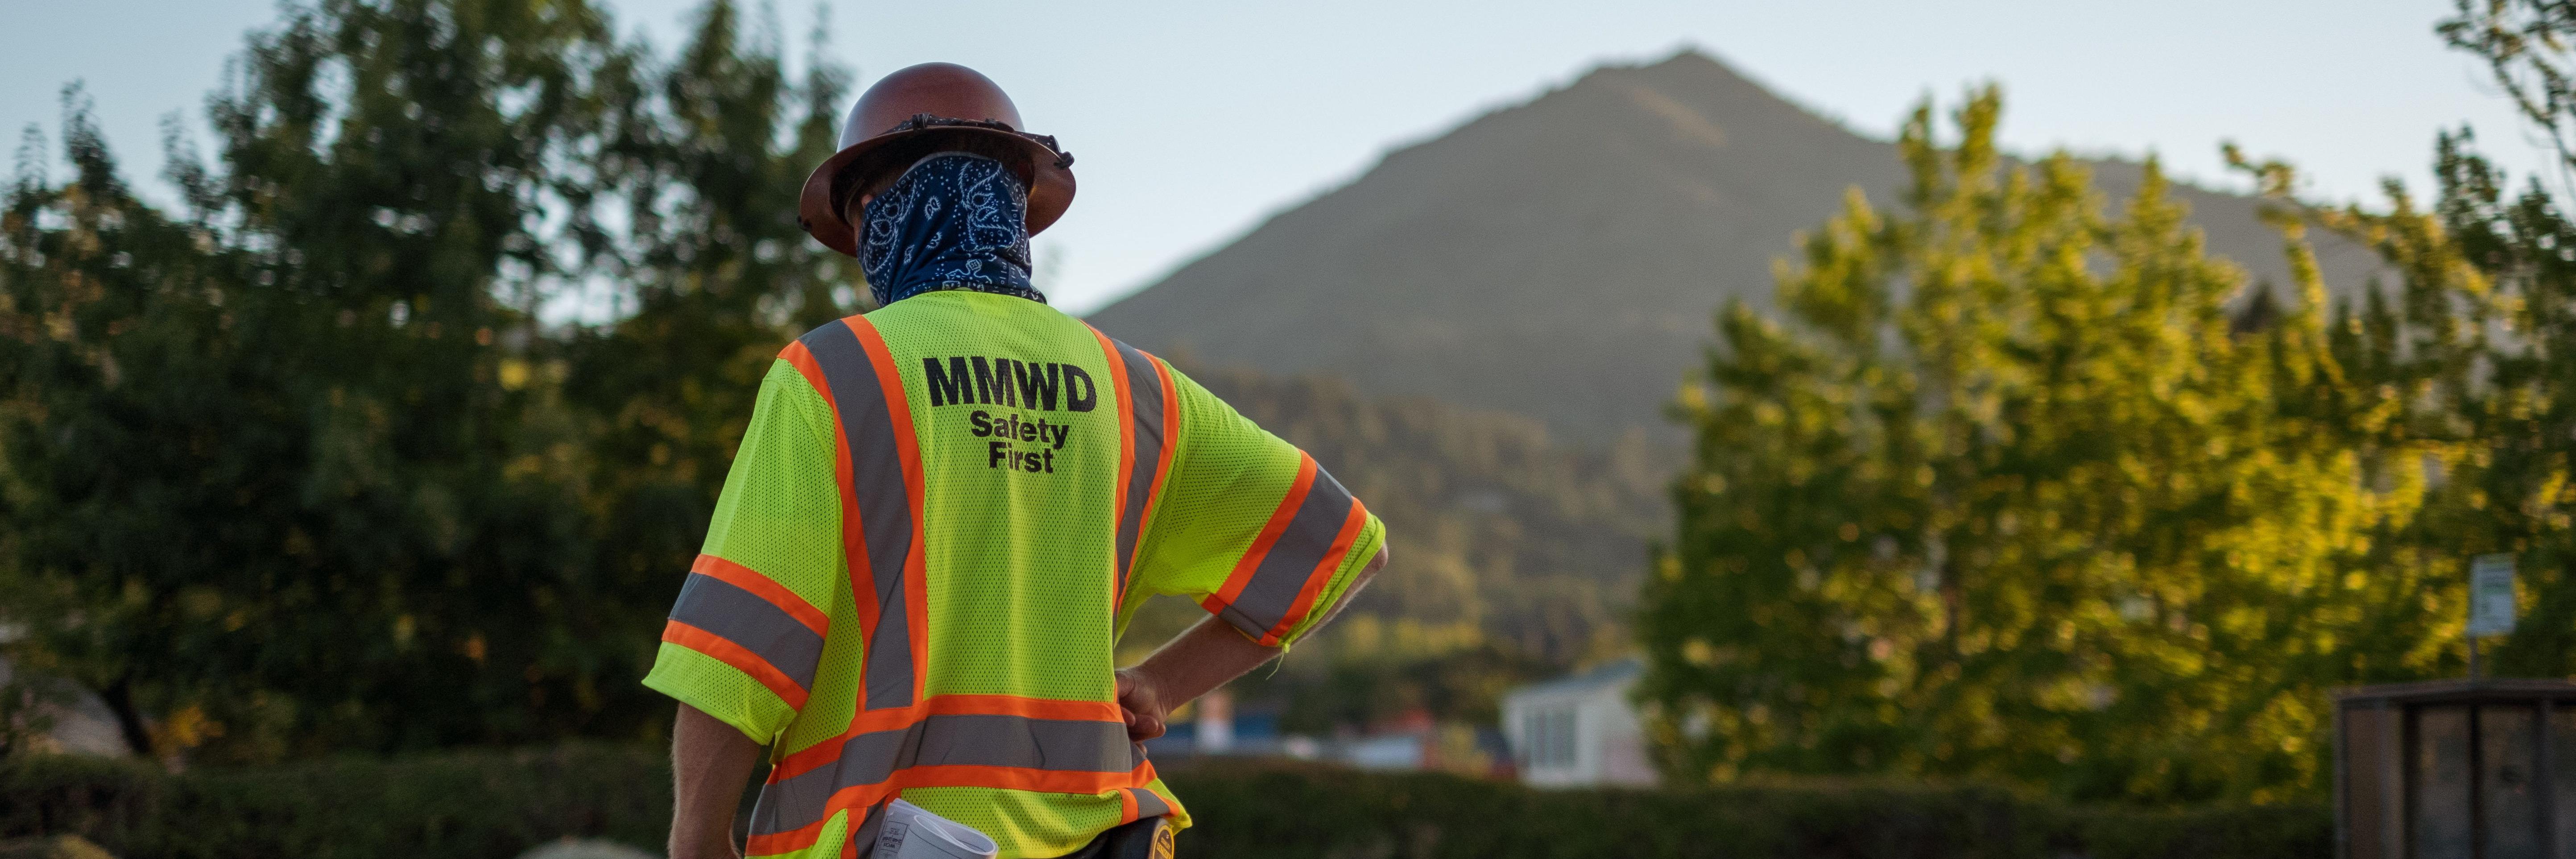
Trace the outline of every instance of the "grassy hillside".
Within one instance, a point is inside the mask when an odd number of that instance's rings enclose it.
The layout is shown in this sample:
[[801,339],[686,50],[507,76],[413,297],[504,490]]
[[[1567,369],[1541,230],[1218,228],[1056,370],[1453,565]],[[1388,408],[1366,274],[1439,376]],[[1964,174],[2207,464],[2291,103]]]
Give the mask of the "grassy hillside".
[[[1300,714],[1310,720],[1355,720],[1415,705],[1460,718],[1485,713],[1494,687],[1518,677],[1550,673],[1626,648],[1626,615],[1652,539],[1664,525],[1662,489],[1668,470],[1639,432],[1597,451],[1559,443],[1534,419],[1468,409],[1421,397],[1372,397],[1332,379],[1269,377],[1245,371],[1201,369],[1183,360],[1183,369],[1258,423],[1307,450],[1388,524],[1394,563],[1334,626],[1300,649],[1272,682],[1339,690]],[[1124,644],[1133,656],[1197,617],[1197,608],[1168,599],[1142,616]]]

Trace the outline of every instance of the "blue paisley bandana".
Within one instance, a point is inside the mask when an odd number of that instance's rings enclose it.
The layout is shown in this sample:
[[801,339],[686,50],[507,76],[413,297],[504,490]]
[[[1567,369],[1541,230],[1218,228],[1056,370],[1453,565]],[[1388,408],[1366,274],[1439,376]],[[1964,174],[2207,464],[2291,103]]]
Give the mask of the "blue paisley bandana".
[[1030,246],[1024,223],[1028,186],[999,160],[952,151],[933,155],[915,164],[866,205],[859,260],[879,307],[927,291],[964,290],[1013,295],[1044,303],[1047,299],[1030,284]]

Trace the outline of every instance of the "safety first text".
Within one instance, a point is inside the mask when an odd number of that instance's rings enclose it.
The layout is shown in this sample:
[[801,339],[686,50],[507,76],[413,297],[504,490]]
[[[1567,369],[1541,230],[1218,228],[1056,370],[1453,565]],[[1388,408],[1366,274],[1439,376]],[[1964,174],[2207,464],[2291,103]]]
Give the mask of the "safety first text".
[[[1072,425],[1043,419],[1030,422],[1017,413],[996,417],[984,410],[975,410],[968,415],[973,437],[994,439],[988,443],[988,467],[1034,473],[1054,473],[1054,453],[1064,448],[1069,440]],[[1013,445],[1014,441],[1036,443],[1038,450],[1022,450]]]

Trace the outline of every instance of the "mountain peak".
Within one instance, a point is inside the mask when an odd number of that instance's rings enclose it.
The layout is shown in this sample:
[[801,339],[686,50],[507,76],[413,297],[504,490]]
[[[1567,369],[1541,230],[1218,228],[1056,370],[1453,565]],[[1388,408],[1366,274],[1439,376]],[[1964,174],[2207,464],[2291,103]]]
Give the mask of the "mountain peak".
[[[1528,414],[1580,442],[1601,442],[1638,428],[1670,441],[1680,437],[1661,411],[1711,338],[1711,313],[1731,296],[1769,305],[1772,260],[1793,254],[1793,235],[1819,226],[1854,186],[1890,206],[1905,178],[1892,144],[1863,137],[1791,103],[1705,53],[1687,48],[1657,62],[1597,67],[1562,87],[1473,119],[1439,137],[1394,151],[1359,179],[1280,214],[1247,235],[1091,317],[1106,332],[1148,349],[1184,351],[1207,364],[1343,377],[1369,392],[1434,396],[1463,405]],[[2286,281],[2277,237],[2258,223],[2251,200],[2183,189],[2215,251],[2232,255],[2259,276]],[[2096,174],[2114,197],[2135,181],[2136,168],[2112,163]]]

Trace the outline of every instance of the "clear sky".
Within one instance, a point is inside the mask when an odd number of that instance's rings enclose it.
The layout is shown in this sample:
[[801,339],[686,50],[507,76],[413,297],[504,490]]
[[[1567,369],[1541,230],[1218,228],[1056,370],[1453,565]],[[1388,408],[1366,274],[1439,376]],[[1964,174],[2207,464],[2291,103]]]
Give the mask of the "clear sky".
[[[2006,88],[2006,145],[2031,154],[2062,146],[2090,154],[2160,154],[2178,174],[2210,186],[2241,187],[2219,167],[2222,139],[2303,165],[2323,198],[2369,198],[2387,175],[2424,189],[2435,130],[2470,122],[2492,152],[2519,166],[2542,163],[2533,142],[2472,59],[2442,47],[2430,27],[2453,8],[2450,0],[2165,0],[2153,3],[2028,0],[1750,2],[1442,0],[1318,0],[1289,4],[837,0],[827,10],[832,54],[866,80],[911,63],[944,60],[976,66],[1011,90],[1033,130],[1058,136],[1079,158],[1080,196],[1065,221],[1039,238],[1038,253],[1059,304],[1078,311],[1098,306],[1241,234],[1275,212],[1359,175],[1385,151],[1565,83],[1602,62],[1650,62],[1688,45],[1708,52],[1792,100],[1882,138],[1925,93],[1953,102],[1966,84],[1993,79]],[[278,17],[272,0],[0,0],[0,128],[56,127],[62,84],[83,80],[131,179],[155,190],[163,116],[177,110],[190,128],[203,125],[202,103],[247,32]],[[609,0],[622,30],[673,46],[700,0]],[[818,14],[813,0],[775,0],[774,17],[799,51]]]

